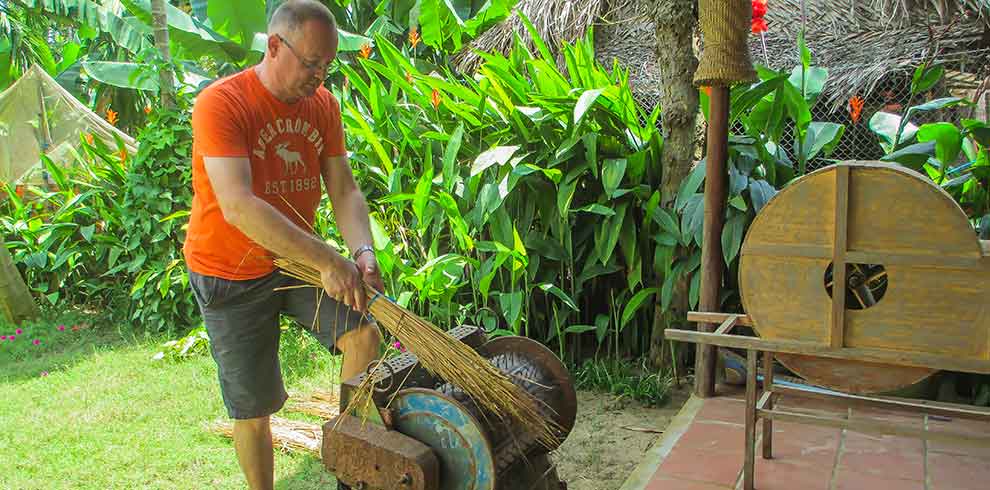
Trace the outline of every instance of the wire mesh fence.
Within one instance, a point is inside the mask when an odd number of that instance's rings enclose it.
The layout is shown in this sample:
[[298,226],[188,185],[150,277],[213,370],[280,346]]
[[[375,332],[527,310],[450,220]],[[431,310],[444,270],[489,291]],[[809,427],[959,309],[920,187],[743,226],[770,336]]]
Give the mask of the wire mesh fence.
[[[831,106],[820,99],[811,109],[812,121],[840,123],[845,127],[843,135],[830,154],[819,156],[808,162],[808,171],[819,169],[836,161],[857,160],[877,160],[885,155],[878,137],[869,127],[869,121],[878,111],[904,116],[909,108],[935,98],[949,96],[948,89],[941,83],[930,91],[912,96],[909,74],[892,74],[882,81],[872,93],[864,96],[850,95],[845,104],[839,107]],[[934,111],[918,112],[911,116],[911,123],[917,126],[927,123],[939,121],[958,123],[964,115],[958,108],[947,108]],[[638,91],[633,94],[644,111],[640,124],[646,124],[648,115],[661,103],[659,91]],[[781,139],[778,144],[791,162],[796,162],[795,126],[791,120],[784,126]],[[862,102],[862,111],[854,116],[849,100],[858,96]],[[735,134],[743,134],[745,130],[741,122],[737,121],[729,129]],[[657,123],[659,129],[663,115],[662,111]]]

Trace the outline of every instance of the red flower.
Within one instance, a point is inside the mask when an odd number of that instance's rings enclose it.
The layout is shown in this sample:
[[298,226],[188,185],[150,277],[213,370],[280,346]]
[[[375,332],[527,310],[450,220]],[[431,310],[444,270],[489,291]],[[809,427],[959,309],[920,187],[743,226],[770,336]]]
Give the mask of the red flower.
[[434,88],[431,93],[431,103],[436,110],[439,106],[441,102],[441,98],[440,94],[438,90]]
[[767,12],[767,7],[765,1],[753,0],[752,3],[753,17],[755,18],[760,17],[764,17]]
[[759,33],[766,32],[768,29],[766,21],[764,18],[767,12],[766,0],[752,0],[752,14],[751,29],[754,34]]
[[751,25],[753,34],[765,32],[769,29],[766,22],[763,18],[754,18]]
[[413,27],[410,31],[408,35],[408,40],[411,46],[415,49],[420,42],[421,38],[416,27]]
[[859,122],[864,104],[864,100],[858,96],[853,96],[849,101],[849,105],[850,117],[854,125]]

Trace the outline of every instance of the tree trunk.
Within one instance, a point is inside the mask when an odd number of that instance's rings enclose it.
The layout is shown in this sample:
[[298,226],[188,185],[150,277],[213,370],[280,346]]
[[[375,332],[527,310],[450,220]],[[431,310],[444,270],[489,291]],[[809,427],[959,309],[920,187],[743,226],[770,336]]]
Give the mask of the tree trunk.
[[38,308],[31,295],[19,272],[13,263],[10,255],[2,240],[0,240],[0,307],[6,320],[11,323],[18,324],[23,320],[35,318],[39,313]]
[[163,67],[159,71],[160,98],[164,107],[170,109],[175,108],[175,98],[174,75],[170,65],[171,60],[169,46],[169,37],[166,4],[166,0],[151,0],[151,4],[153,31],[156,47],[161,54],[164,62]]
[[[693,39],[697,23],[696,0],[668,0],[652,4],[650,14],[655,24],[657,65],[659,67],[661,119],[664,141],[662,160],[661,203],[665,207],[672,207],[681,183],[689,173],[694,162],[699,99],[697,90],[693,83],[693,76],[699,63],[694,53]],[[656,307],[650,349],[650,361],[659,368],[663,356],[664,328],[682,320],[684,312],[678,311],[687,307],[687,284],[679,284],[675,289],[671,312],[662,312]]]

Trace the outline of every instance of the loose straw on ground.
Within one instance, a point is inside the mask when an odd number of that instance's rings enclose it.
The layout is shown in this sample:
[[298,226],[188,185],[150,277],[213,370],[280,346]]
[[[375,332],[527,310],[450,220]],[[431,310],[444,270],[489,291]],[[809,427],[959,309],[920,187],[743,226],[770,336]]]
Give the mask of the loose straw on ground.
[[[533,398],[488,361],[467,345],[455,339],[429,322],[406,310],[370,287],[366,285],[366,292],[370,298],[369,311],[379,324],[391,333],[418,358],[420,363],[426,370],[463,390],[482,408],[506,422],[510,419],[515,422],[520,430],[533,436],[535,440],[547,447],[553,447],[558,440],[558,428],[554,422],[542,416]],[[308,266],[289,259],[276,259],[274,264],[287,274],[315,287],[323,288],[319,272]],[[373,375],[366,376],[343,413],[349,413],[359,406],[367,407],[372,403]]]
[[[321,457],[322,429],[319,425],[311,423],[292,420],[272,416],[270,420],[273,444],[274,448],[284,451],[304,451]],[[209,431],[229,438],[233,438],[233,423],[229,421],[221,421],[209,427]]]

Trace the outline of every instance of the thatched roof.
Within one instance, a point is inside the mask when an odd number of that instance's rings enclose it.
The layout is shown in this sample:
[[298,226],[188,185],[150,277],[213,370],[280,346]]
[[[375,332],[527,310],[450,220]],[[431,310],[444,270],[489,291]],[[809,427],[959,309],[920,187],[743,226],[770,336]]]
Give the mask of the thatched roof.
[[496,51],[507,55],[513,44],[513,38],[517,35],[525,41],[532,53],[536,51],[528,32],[516,12],[521,13],[527,17],[551,51],[556,55],[559,47],[562,43],[572,43],[584,36],[587,30],[598,18],[605,3],[605,0],[520,0],[513,9],[508,18],[484,32],[453,57],[452,61],[456,70],[462,73],[471,73],[480,66],[481,60],[473,50],[492,52]]
[[[935,52],[935,62],[945,63],[953,72],[971,73],[970,79],[987,77],[990,65],[990,0],[770,0],[767,18],[770,30],[766,34],[766,57],[759,37],[751,36],[751,52],[754,63],[768,64],[774,69],[789,70],[800,62],[795,40],[803,24],[814,65],[828,68],[831,74],[822,99],[834,108],[840,108],[853,95],[868,96],[891,74],[908,74]],[[594,26],[596,57],[605,67],[611,67],[613,59],[630,72],[630,83],[638,100],[650,110],[657,101],[660,67],[656,66],[654,26],[650,18],[642,13],[642,5],[650,0],[521,0],[515,8],[529,18],[552,50],[564,42],[572,42],[584,36],[588,28]],[[508,53],[516,33],[528,43],[529,36],[518,17],[512,14],[507,20],[485,32],[470,44],[470,48]],[[455,66],[463,73],[470,73],[480,65],[479,59],[469,48],[455,56]]]
[[[954,70],[985,76],[990,62],[990,47],[985,39],[988,15],[983,12],[960,10],[958,6],[976,0],[867,0],[771,0],[767,16],[769,30],[766,34],[767,57],[765,57],[759,36],[750,37],[753,62],[767,64],[776,69],[789,69],[800,63],[795,41],[802,27],[803,15],[808,47],[812,52],[813,64],[829,68],[829,80],[825,90],[825,100],[834,107],[842,106],[849,97],[856,95],[866,96],[873,92],[881,81],[893,74],[909,74],[921,63],[933,57],[935,62],[944,63]],[[941,3],[942,9],[920,9],[918,4]]]

